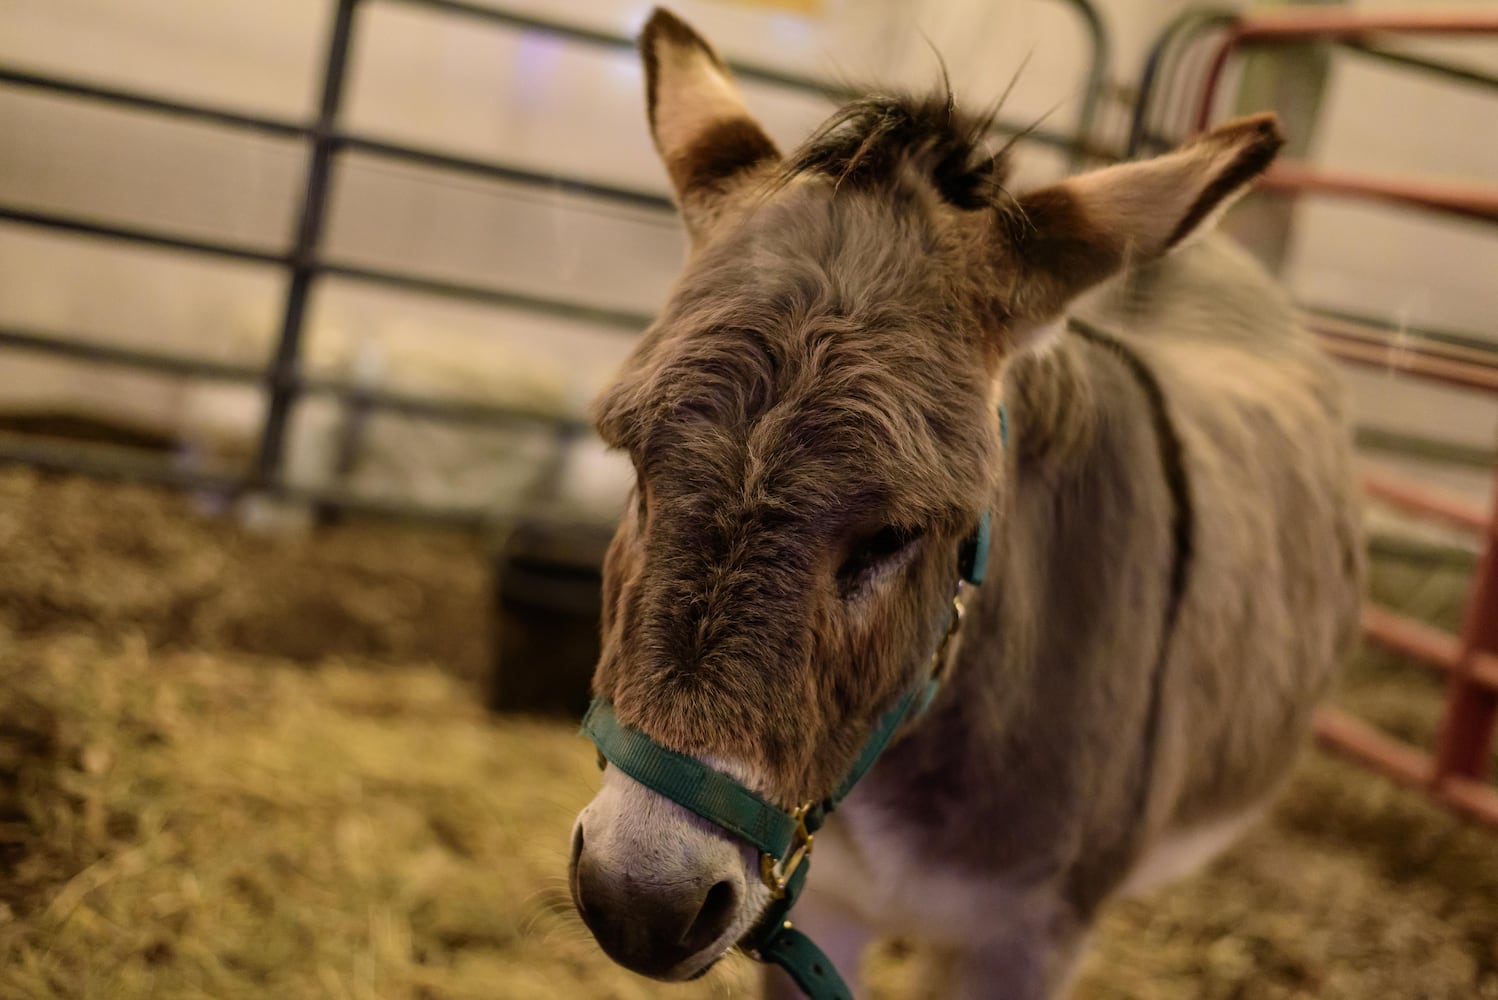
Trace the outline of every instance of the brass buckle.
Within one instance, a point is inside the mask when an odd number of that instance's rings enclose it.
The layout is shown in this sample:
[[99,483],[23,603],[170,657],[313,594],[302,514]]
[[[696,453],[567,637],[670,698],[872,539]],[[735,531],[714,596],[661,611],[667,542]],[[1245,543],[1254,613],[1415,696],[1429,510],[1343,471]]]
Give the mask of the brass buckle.
[[797,822],[789,852],[783,860],[777,860],[767,853],[762,853],[760,859],[760,871],[763,882],[770,889],[772,899],[779,900],[785,897],[789,880],[812,851],[814,836],[806,827],[805,818],[813,806],[813,802],[808,802],[791,811],[791,816]]
[[929,677],[938,678],[945,672],[951,642],[960,630],[965,616],[965,603],[960,585],[958,591],[952,598],[953,613],[948,626],[931,660],[929,671]]

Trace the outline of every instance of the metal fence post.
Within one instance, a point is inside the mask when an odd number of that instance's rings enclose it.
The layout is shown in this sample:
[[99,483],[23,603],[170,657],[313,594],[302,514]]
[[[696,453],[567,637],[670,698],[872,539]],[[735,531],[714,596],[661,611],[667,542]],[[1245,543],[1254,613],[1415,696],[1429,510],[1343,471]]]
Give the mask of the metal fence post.
[[[288,425],[297,402],[311,394],[342,400],[358,411],[392,412],[464,425],[550,425],[574,435],[587,425],[574,415],[509,403],[482,404],[356,384],[335,376],[307,377],[299,361],[309,295],[318,276],[407,292],[567,318],[636,334],[650,323],[650,315],[574,297],[456,280],[417,271],[326,259],[320,253],[334,158],[341,152],[412,164],[428,170],[662,211],[672,210],[670,199],[656,192],[535,169],[525,164],[466,156],[337,129],[358,0],[328,0],[332,15],[322,67],[320,104],[314,121],[292,120],[0,64],[0,89],[19,88],[157,116],[302,142],[308,158],[298,222],[290,240],[276,247],[180,232],[169,226],[130,223],[7,202],[0,191],[0,228],[17,226],[276,268],[288,281],[276,343],[260,364],[234,365],[208,361],[193,354],[134,348],[74,331],[6,326],[0,329],[0,346],[97,364],[263,387],[265,411],[254,429],[256,454],[246,468],[229,472],[179,467],[151,456],[123,453],[101,456],[44,441],[0,442],[0,462],[183,487],[201,487],[236,496],[254,492],[377,515],[468,526],[489,523],[489,512],[356,496],[337,485],[287,483],[284,472]],[[553,20],[542,13],[507,9],[504,0],[383,0],[513,31],[534,31],[584,45],[632,52],[636,40],[629,35]],[[1106,31],[1090,0],[1059,0],[1080,11],[1093,48],[1081,117],[1084,128],[1091,119],[1106,68]],[[730,62],[736,74],[748,80],[832,98],[857,96],[845,86],[764,66]],[[1051,129],[998,122],[995,131],[1069,153],[1112,161],[1112,154]]]
[[324,228],[333,157],[338,143],[335,128],[345,80],[357,0],[338,0],[330,33],[318,114],[310,135],[310,154],[303,203],[294,244],[290,253],[290,277],[282,324],[267,377],[268,403],[252,481],[256,487],[269,487],[279,479],[284,451],[287,420],[298,395],[299,357],[308,296],[317,272],[317,250]]
[[1498,656],[1498,478],[1495,478],[1494,505],[1484,538],[1483,552],[1471,588],[1459,659],[1449,681],[1446,709],[1439,732],[1434,779],[1437,786],[1451,774],[1485,781],[1498,717],[1498,690],[1487,686],[1478,675],[1478,665],[1481,658]]
[[1095,140],[1098,107],[1109,84],[1108,74],[1111,52],[1107,28],[1100,14],[1089,0],[1068,0],[1082,20],[1084,29],[1088,37],[1091,55],[1085,88],[1078,114],[1074,147],[1069,158],[1070,170],[1079,170],[1087,165],[1091,157],[1091,151],[1097,144]]

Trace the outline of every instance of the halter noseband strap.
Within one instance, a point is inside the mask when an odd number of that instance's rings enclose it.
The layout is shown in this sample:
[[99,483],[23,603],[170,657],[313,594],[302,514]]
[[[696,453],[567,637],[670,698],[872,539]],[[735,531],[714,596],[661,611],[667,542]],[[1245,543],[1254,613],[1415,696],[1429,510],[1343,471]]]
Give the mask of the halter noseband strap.
[[[830,796],[786,811],[725,774],[658,743],[639,730],[619,723],[608,700],[595,698],[583,720],[582,732],[598,746],[600,768],[606,759],[636,781],[754,846],[761,854],[761,877],[771,892],[772,903],[740,944],[754,959],[783,967],[810,1000],[852,1000],[851,994],[830,959],[787,918],[805,884],[814,837],[827,818],[875,764],[902,725],[926,711],[943,680],[951,642],[963,623],[963,586],[981,584],[986,574],[990,535],[990,516],[986,510],[959,548],[959,577],[946,625],[924,676],[881,716],[849,773]],[[1007,413],[999,408],[1001,439],[1007,445]]]

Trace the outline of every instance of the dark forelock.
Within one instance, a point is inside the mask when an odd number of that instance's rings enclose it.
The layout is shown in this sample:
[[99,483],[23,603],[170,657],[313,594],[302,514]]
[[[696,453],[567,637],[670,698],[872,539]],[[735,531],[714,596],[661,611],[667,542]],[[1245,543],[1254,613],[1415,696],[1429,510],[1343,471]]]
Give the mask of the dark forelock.
[[943,199],[955,207],[972,210],[991,205],[1008,173],[1007,149],[996,154],[986,153],[982,143],[992,124],[993,114],[979,116],[962,113],[947,90],[926,97],[874,95],[847,103],[785,161],[784,179],[810,174],[829,176],[841,187],[865,188],[893,184],[909,166],[925,176]]
[[[629,449],[648,478],[656,471],[714,491],[729,486],[753,453],[787,475],[769,494],[826,507],[830,490],[850,502],[894,500],[915,522],[938,519],[981,490],[989,457],[971,429],[982,424],[986,374],[980,356],[987,341],[959,238],[910,186],[912,168],[928,180],[943,202],[963,210],[986,200],[1004,176],[1002,159],[977,152],[988,123],[958,113],[949,98],[872,98],[850,103],[789,159],[784,179],[813,178],[822,183],[779,185],[735,226],[696,255],[661,318],[596,409],[600,430],[609,443]],[[881,483],[895,485],[901,497],[871,497]]]

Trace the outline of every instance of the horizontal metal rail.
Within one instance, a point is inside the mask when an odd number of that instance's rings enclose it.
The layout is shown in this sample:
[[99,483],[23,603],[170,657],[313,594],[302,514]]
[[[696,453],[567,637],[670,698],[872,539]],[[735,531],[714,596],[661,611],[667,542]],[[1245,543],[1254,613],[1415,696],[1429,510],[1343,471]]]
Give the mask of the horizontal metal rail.
[[1406,345],[1387,341],[1372,342],[1346,336],[1335,326],[1322,324],[1311,318],[1308,323],[1325,351],[1340,360],[1363,367],[1406,373],[1460,388],[1498,393],[1498,366],[1450,358],[1415,344]]
[[[465,17],[515,30],[540,32],[571,41],[621,51],[634,51],[637,43],[634,37],[573,24],[466,0],[383,0],[411,7],[431,9]],[[860,89],[759,64],[726,57],[727,65],[737,78],[822,96],[832,100],[846,100],[863,94]],[[1035,143],[1070,152],[1081,151],[1110,160],[1117,158],[1110,151],[1088,148],[1086,142],[1093,105],[1084,104],[1080,135],[1072,136],[1039,127],[997,120],[993,124],[993,132],[1008,135],[1022,135]],[[1084,98],[1100,89],[1106,57],[1106,36],[1100,19],[1092,7],[1081,0],[1066,0],[1067,4],[1080,13],[1093,50]]]
[[[538,32],[586,45],[622,51],[635,51],[637,42],[632,36],[563,22],[468,0],[383,0],[383,2],[418,8],[425,8],[472,19],[514,30]],[[739,78],[844,100],[855,93],[850,88],[826,81],[728,57],[725,61],[733,73]]]
[[1489,74],[1468,66],[1432,59],[1409,52],[1371,44],[1359,38],[1339,40],[1344,49],[1380,61],[1407,69],[1412,69],[1466,85],[1472,85],[1498,90],[1498,75]]
[[599,199],[634,207],[665,212],[675,212],[675,204],[667,194],[609,184],[593,180],[537,171],[511,164],[462,156],[428,148],[397,144],[350,132],[336,132],[333,140],[340,149],[401,161],[448,172],[464,174],[513,185],[541,189],[549,192]]
[[[649,325],[652,317],[648,313],[584,305],[573,301],[512,290],[335,261],[312,261],[308,266],[310,270],[355,281],[433,295],[513,308],[637,332]],[[183,236],[147,227],[99,222],[63,213],[0,207],[0,221],[101,238],[160,249],[189,252],[254,264],[284,266],[291,262],[291,256],[241,243]]]
[[[84,475],[92,478],[133,482],[232,496],[253,492],[300,505],[323,505],[356,515],[421,524],[467,532],[490,531],[533,519],[533,511],[432,505],[394,500],[383,500],[348,491],[301,486],[281,481],[261,485],[251,476],[182,468],[164,461],[145,458],[138,452],[58,446],[37,439],[17,440],[0,433],[0,465],[19,465],[51,472]],[[547,525],[562,529],[597,530],[595,522],[559,515],[551,511],[546,518]]]
[[1475,336],[1382,322],[1373,322],[1350,314],[1311,309],[1306,312],[1307,322],[1323,334],[1384,347],[1392,351],[1413,350],[1450,360],[1469,362],[1479,367],[1498,370],[1498,342]]
[[[1164,84],[1188,47],[1197,43],[1209,33],[1224,30],[1240,20],[1240,12],[1234,8],[1212,7],[1208,8],[1188,8],[1171,21],[1152,43],[1141,71],[1139,87],[1133,109],[1125,156],[1132,158],[1150,150],[1168,148],[1184,140],[1191,127],[1189,120],[1177,135],[1171,133],[1167,123],[1150,123],[1158,102],[1158,95],[1172,90]],[[1498,77],[1469,66],[1434,59],[1371,42],[1363,35],[1357,33],[1320,39],[1351,53],[1462,84],[1498,89]],[[1305,15],[1288,15],[1298,20]]]
[[1320,322],[1346,324],[1349,331],[1356,329],[1371,334],[1381,334],[1391,338],[1412,339],[1428,344],[1470,352],[1470,357],[1488,359],[1498,362],[1498,340],[1474,333],[1386,319],[1335,307],[1316,304],[1303,306],[1306,312]]
[[409,417],[431,419],[458,426],[504,427],[510,425],[526,425],[560,432],[589,430],[592,425],[574,415],[526,408],[517,404],[497,404],[439,398],[365,386],[340,379],[304,376],[299,379],[300,392],[309,396],[325,396],[357,401],[374,410],[390,412]]
[[1281,192],[1337,195],[1396,204],[1455,215],[1484,222],[1498,222],[1498,188],[1449,182],[1413,181],[1369,177],[1291,162],[1278,162],[1258,180],[1260,188]]
[[7,326],[0,328],[0,346],[22,351],[76,359],[89,362],[136,369],[167,376],[192,377],[208,380],[255,385],[264,381],[264,366],[239,364],[138,349],[71,338],[48,332]]
[[1366,495],[1408,512],[1424,515],[1458,529],[1480,535],[1486,532],[1494,514],[1474,504],[1425,488],[1414,488],[1380,476],[1368,476],[1363,479],[1363,488]]
[[[121,346],[118,342],[101,342],[84,335],[0,325],[0,347],[141,371],[164,376],[195,378],[251,386],[264,383],[264,368],[253,364],[221,361],[175,353]],[[529,410],[512,404],[465,402],[430,396],[405,394],[336,378],[300,375],[294,383],[302,394],[327,396],[358,403],[376,411],[387,410],[409,416],[438,419],[456,424],[493,425],[538,423],[583,432],[587,422],[558,411]],[[1423,455],[1436,448],[1441,461],[1453,461],[1484,468],[1492,466],[1492,454],[1484,449],[1452,449],[1424,439],[1412,439],[1375,428],[1360,428],[1359,432],[1376,446],[1402,453],[1414,451]],[[1370,495],[1377,493],[1395,504],[1440,514],[1444,506],[1418,507],[1419,501],[1404,502],[1396,492],[1399,487],[1370,479],[1364,482]],[[1482,513],[1455,503],[1463,513],[1452,518],[1467,528],[1485,523]]]
[[[1498,366],[1450,356],[1450,350],[1416,342],[1379,338],[1374,329],[1314,315],[1307,320],[1329,351],[1341,359],[1361,365],[1403,371],[1466,388],[1498,391]],[[589,306],[566,300],[516,291],[335,261],[315,264],[313,269],[337,277],[415,292],[525,310],[635,332],[646,328],[653,318],[648,313]],[[254,264],[285,266],[287,257],[254,246],[181,236],[143,227],[107,224],[58,213],[0,208],[0,220],[72,233],[87,234],[160,249],[198,253]]]
[[[1463,656],[1462,638],[1386,608],[1372,606],[1364,610],[1363,621],[1365,633],[1383,647],[1410,657],[1448,674],[1459,669]],[[1474,681],[1494,691],[1498,691],[1498,655],[1480,654],[1474,658],[1471,674]]]
[[53,75],[0,66],[0,83],[62,95],[212,125],[265,133],[279,138],[304,139],[311,131],[302,123],[256,114],[252,114],[196,102],[186,102],[126,89],[82,82]]
[[1229,25],[1213,56],[1206,74],[1195,124],[1198,130],[1205,129],[1209,123],[1224,70],[1233,51],[1244,46],[1303,41],[1357,41],[1388,33],[1411,35],[1498,35],[1498,11],[1433,11],[1373,12],[1300,8],[1292,12],[1264,13],[1236,20]]
[[[537,171],[498,160],[473,158],[417,145],[396,143],[354,131],[334,129],[330,138],[337,148],[407,162],[443,171],[471,175],[514,185],[601,199],[653,210],[674,211],[674,203],[665,193],[648,191],[587,179]],[[185,103],[129,89],[81,83],[64,77],[0,67],[0,83],[96,101],[120,108],[158,113],[210,125],[258,131],[278,138],[305,139],[313,135],[311,125],[272,116],[245,113],[205,104]]]
[[1348,40],[1386,33],[1409,35],[1481,35],[1498,34],[1498,12],[1467,9],[1362,11],[1346,8],[1300,8],[1294,10],[1266,11],[1244,19],[1233,32],[1244,43],[1263,43],[1308,40]]
[[100,237],[160,249],[186,252],[247,263],[286,267],[292,262],[289,254],[237,242],[183,236],[148,227],[107,223],[69,214],[0,205],[0,221],[93,237]]
[[1369,605],[1364,608],[1361,621],[1365,635],[1387,650],[1413,659],[1417,662],[1433,669],[1448,673],[1453,670],[1460,657],[1461,641],[1449,632],[1385,607]]
[[1350,758],[1406,787],[1426,793],[1454,811],[1498,831],[1498,791],[1481,781],[1457,775],[1446,775],[1437,779],[1437,767],[1433,758],[1346,712],[1331,708],[1323,708],[1316,717],[1315,732],[1319,743],[1328,750]]
[[[503,426],[516,424],[578,430],[586,429],[586,422],[564,413],[523,408],[517,405],[462,401],[403,393],[333,378],[299,375],[294,384],[301,394],[359,401],[373,409],[398,413],[405,416],[437,419],[459,425]],[[265,376],[264,366],[215,361],[91,341],[47,332],[0,326],[0,346],[22,351],[63,357],[168,376],[187,377],[251,386],[263,384]]]
[[1386,426],[1365,425],[1356,427],[1355,438],[1358,448],[1367,452],[1387,454],[1442,466],[1467,468],[1473,470],[1488,470],[1498,464],[1498,451],[1491,447],[1485,447],[1391,429]]
[[533,294],[452,280],[415,275],[363,265],[332,261],[319,264],[316,269],[327,275],[446,298],[464,300],[608,326],[629,333],[640,333],[651,323],[653,317],[647,313],[584,305],[571,300]]
[[[1472,356],[1453,356],[1451,347],[1389,337],[1376,328],[1313,314],[1307,320],[1330,352],[1343,360],[1370,367],[1402,371],[1454,385],[1490,391],[1498,390],[1498,365]],[[647,327],[653,318],[648,313],[592,307],[561,299],[431,277],[410,275],[351,263],[329,262],[316,265],[316,269],[332,276],[420,293],[504,306],[636,332]],[[285,265],[286,257],[254,246],[185,237],[142,227],[105,224],[57,213],[0,208],[0,219],[72,233],[84,233],[167,250],[193,252],[255,264]],[[162,359],[163,369],[188,374],[192,361]]]
[[[1461,637],[1382,609],[1369,609],[1364,618],[1365,633],[1375,642],[1448,673],[1446,697],[1433,755],[1427,755],[1349,716],[1329,712],[1318,719],[1318,735],[1325,744],[1397,780],[1420,789],[1438,801],[1487,825],[1498,827],[1498,791],[1485,780],[1498,714],[1498,507],[1486,514],[1425,490],[1375,480],[1369,484],[1369,493],[1395,505],[1471,530],[1482,536],[1482,552],[1473,577]],[[1495,479],[1494,503],[1498,505],[1498,483]]]

